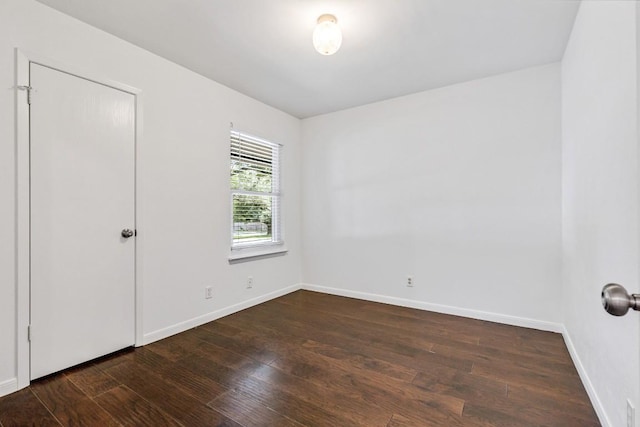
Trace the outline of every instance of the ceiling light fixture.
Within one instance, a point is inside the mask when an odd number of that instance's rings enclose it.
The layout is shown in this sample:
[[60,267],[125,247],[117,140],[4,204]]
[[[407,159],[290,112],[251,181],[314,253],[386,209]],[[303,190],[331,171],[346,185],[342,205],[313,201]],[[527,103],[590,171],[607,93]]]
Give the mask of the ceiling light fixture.
[[331,55],[338,51],[342,42],[342,36],[341,31],[337,24],[337,20],[335,16],[330,14],[323,14],[318,18],[316,26],[313,33],[313,45],[318,52],[323,55]]

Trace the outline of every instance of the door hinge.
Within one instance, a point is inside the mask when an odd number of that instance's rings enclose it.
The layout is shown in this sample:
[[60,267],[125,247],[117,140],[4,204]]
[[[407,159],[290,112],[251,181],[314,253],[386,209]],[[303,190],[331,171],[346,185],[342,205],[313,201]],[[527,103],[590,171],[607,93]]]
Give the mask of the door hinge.
[[31,105],[32,97],[32,87],[27,85],[21,85],[16,87],[19,88],[17,89],[27,91],[27,102],[30,106]]
[[29,325],[27,331],[27,333],[28,341],[31,342],[31,325]]

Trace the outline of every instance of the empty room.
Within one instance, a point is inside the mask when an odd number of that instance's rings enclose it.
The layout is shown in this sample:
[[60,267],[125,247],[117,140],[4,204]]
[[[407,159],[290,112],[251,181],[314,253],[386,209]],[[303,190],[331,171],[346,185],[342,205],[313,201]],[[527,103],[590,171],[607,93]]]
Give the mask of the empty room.
[[632,0],[0,0],[0,426],[579,426],[640,427],[640,192],[640,4]]

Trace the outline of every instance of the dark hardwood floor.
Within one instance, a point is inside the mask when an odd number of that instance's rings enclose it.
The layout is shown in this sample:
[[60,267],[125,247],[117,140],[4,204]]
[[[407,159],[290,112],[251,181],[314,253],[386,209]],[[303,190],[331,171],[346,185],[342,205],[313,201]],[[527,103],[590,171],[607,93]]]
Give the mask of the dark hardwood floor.
[[296,292],[138,349],[127,350],[34,382],[30,387],[0,399],[0,426],[60,426],[369,426],[600,426],[560,334],[527,329],[305,291]]

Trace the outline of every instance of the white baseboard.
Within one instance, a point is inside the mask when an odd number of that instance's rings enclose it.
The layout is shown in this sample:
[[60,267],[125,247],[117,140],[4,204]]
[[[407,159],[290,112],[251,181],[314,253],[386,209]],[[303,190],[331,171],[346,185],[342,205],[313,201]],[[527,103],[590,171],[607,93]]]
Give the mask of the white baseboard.
[[0,397],[10,394],[18,390],[17,382],[17,378],[11,378],[11,379],[0,382]]
[[253,306],[301,289],[301,285],[297,284],[288,287],[235,304],[173,325],[159,330],[144,334],[142,345],[146,345],[151,343],[185,331],[220,318],[237,312]]
[[308,284],[302,284],[301,289],[371,301],[406,307],[447,314],[511,325],[559,333],[563,332],[563,324],[545,321],[476,310],[462,308],[408,299],[368,293]]
[[590,399],[592,405],[603,427],[613,427],[609,419],[590,379],[583,365],[567,329],[563,326],[562,334],[567,348],[587,393]]

